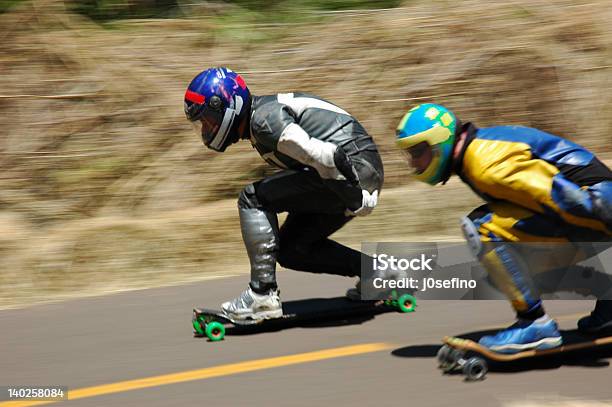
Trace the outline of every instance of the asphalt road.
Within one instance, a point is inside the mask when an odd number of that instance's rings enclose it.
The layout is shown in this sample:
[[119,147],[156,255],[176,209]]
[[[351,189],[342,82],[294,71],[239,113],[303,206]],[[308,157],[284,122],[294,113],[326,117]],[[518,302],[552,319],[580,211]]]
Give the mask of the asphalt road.
[[[137,291],[14,310],[0,311],[0,385],[67,385],[75,399],[54,403],[58,406],[180,406],[210,404],[233,406],[302,406],[323,405],[346,406],[399,406],[521,406],[533,401],[544,404],[551,400],[598,400],[612,403],[612,348],[592,354],[569,355],[495,367],[483,382],[465,383],[460,375],[442,375],[436,366],[435,354],[443,336],[485,330],[510,323],[513,315],[505,301],[423,301],[413,314],[385,313],[365,321],[322,327],[295,327],[278,331],[226,337],[224,341],[214,342],[192,337],[191,310],[196,305],[213,307],[239,293],[246,285],[245,277],[232,277],[189,285]],[[283,300],[337,296],[353,283],[343,278],[283,271],[279,276]],[[592,304],[585,301],[552,301],[547,304],[549,312],[558,318],[562,327],[573,328],[578,315],[589,310]]]

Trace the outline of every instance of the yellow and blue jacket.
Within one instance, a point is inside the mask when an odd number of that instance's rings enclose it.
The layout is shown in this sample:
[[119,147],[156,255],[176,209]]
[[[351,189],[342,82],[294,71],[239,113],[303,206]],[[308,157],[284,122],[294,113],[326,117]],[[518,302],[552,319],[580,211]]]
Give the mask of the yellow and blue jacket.
[[468,122],[463,128],[468,132],[467,140],[458,159],[453,163],[453,170],[480,196],[488,202],[506,201],[545,215],[556,217],[568,224],[590,229],[612,235],[610,227],[610,213],[612,209],[612,171],[592,153],[578,144],[533,128],[518,126],[500,126],[485,128],[477,128]]

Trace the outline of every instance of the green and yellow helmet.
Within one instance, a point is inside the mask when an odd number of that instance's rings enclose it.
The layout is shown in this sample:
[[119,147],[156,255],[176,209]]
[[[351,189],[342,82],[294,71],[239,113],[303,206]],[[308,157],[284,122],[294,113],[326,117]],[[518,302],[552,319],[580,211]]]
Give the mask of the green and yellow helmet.
[[449,169],[456,132],[460,125],[459,121],[451,111],[440,105],[427,103],[414,107],[405,114],[398,125],[396,145],[404,152],[414,155],[415,147],[428,145],[431,152],[431,158],[428,165],[413,174],[415,178],[423,182],[433,185],[445,180],[449,173]]

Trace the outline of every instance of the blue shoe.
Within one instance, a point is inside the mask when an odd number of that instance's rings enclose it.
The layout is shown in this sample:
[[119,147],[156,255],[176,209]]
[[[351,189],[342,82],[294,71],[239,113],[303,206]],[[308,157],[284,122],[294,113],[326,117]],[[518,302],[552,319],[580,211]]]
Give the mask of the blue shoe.
[[548,349],[560,346],[562,343],[562,338],[555,321],[551,319],[544,322],[540,322],[520,320],[510,327],[497,333],[496,335],[483,337],[479,340],[479,344],[495,352],[509,354],[517,353],[533,349]]

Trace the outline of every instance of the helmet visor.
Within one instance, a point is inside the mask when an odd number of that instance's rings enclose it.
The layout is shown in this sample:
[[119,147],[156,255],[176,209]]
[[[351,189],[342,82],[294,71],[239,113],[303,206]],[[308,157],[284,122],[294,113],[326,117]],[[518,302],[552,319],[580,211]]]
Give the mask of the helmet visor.
[[223,121],[223,113],[207,109],[201,117],[197,120],[190,122],[193,124],[195,131],[198,136],[202,138],[203,143],[208,147],[213,141],[217,135]]
[[423,174],[428,168],[431,164],[433,160],[433,152],[431,147],[428,143],[424,141],[405,149],[401,149],[406,158],[409,164],[412,174],[415,175]]

